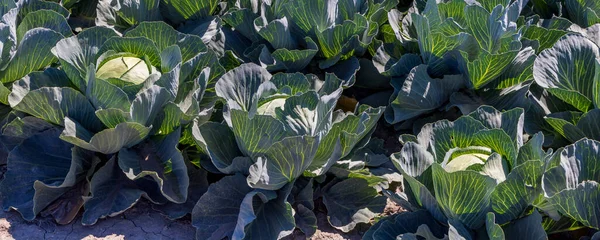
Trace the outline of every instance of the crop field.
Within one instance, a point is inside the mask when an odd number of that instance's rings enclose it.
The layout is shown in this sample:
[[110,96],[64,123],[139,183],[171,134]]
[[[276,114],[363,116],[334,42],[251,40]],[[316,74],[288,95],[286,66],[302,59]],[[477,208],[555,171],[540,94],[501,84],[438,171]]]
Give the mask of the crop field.
[[0,207],[0,240],[9,239],[260,239],[341,239],[392,240],[399,239],[532,240],[553,239],[600,240],[600,0],[17,0],[0,0]]

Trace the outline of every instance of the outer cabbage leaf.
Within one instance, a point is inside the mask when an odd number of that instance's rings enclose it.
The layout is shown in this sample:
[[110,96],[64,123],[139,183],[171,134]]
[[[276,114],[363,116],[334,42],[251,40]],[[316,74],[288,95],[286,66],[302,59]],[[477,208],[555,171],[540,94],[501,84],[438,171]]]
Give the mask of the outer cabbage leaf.
[[584,114],[577,112],[562,112],[550,114],[545,117],[545,119],[556,132],[560,134],[568,140],[574,142],[586,137],[591,139],[600,140],[600,127],[595,119],[597,119],[600,115],[600,109],[594,109]]
[[[451,173],[446,172],[441,166],[434,163],[432,172],[436,199],[444,212],[449,218],[456,219],[469,228],[476,229],[482,226],[487,212],[490,207],[490,202],[491,194],[496,185],[494,179],[477,173],[468,171]],[[461,186],[455,190],[453,186]]]
[[30,72],[35,71],[47,66],[56,60],[50,53],[50,50],[63,36],[59,33],[49,29],[43,28],[35,28],[24,34],[17,49],[15,54],[4,70],[0,74],[0,82],[5,83],[12,82],[21,78],[28,74]]
[[114,128],[106,129],[94,134],[86,130],[83,126],[67,117],[65,120],[65,129],[60,137],[63,140],[85,149],[106,154],[116,153],[124,147],[132,147],[140,142],[148,136],[150,129],[140,124],[136,123],[125,122],[117,124]]
[[556,153],[550,161],[549,166],[544,175],[544,190],[549,202],[557,208],[559,212],[592,228],[600,228],[600,211],[596,204],[588,204],[597,201],[600,197],[600,188],[598,184],[600,177],[598,169],[600,142],[594,140],[582,139]]
[[158,184],[161,192],[169,201],[176,203],[185,203],[188,194],[189,178],[187,174],[187,168],[181,153],[177,148],[180,136],[180,131],[175,131],[165,136],[156,136],[149,139],[133,148],[124,148],[119,151],[118,158],[118,162],[120,167],[126,174],[128,178],[134,180],[148,176],[152,177]]
[[51,123],[63,126],[65,117],[73,119],[80,123],[84,124],[85,128],[93,131],[101,129],[102,124],[95,116],[93,107],[82,94],[71,88],[51,87],[41,87],[38,89],[32,89],[23,96],[15,91],[10,95],[11,106],[15,109],[45,120]]
[[362,104],[357,110],[357,115],[346,114],[339,111],[335,112],[335,119],[332,127],[322,140],[317,151],[315,158],[307,170],[305,174],[310,174],[322,175],[333,164],[339,159],[346,157],[355,147],[360,145],[362,140],[369,139],[372,132],[379,118],[383,112],[383,108],[371,108]]
[[596,1],[571,0],[566,0],[564,4],[569,15],[571,21],[581,26],[586,27],[593,25],[600,22],[600,11],[597,9],[600,9],[600,2]]
[[150,199],[153,203],[165,203],[167,200],[163,198],[156,184],[153,180],[146,178],[135,180],[130,180],[118,165],[116,157],[112,157],[108,162],[96,171],[90,182],[91,186],[91,196],[85,197],[84,212],[82,218],[82,224],[87,225],[92,225],[96,223],[98,219],[117,215],[125,211],[131,207],[143,196]]
[[510,239],[524,237],[528,239],[537,239],[542,240],[548,238],[545,231],[540,223],[542,222],[542,217],[539,212],[535,211],[532,214],[516,220],[502,227],[496,223],[495,216],[492,212],[488,213],[486,221],[486,226],[489,238],[492,239],[503,239],[507,238]]
[[328,211],[328,219],[331,225],[345,232],[352,230],[359,223],[368,223],[377,213],[382,212],[386,204],[385,197],[378,195],[377,190],[369,186],[367,180],[356,178],[349,178],[333,185],[324,191],[323,196],[323,201]]
[[276,190],[299,177],[310,164],[316,153],[319,141],[311,136],[295,136],[284,138],[283,140],[273,143],[264,154],[264,157],[258,157],[255,164],[251,166],[249,172],[248,183],[251,187],[255,188],[271,190]]
[[[66,9],[57,3],[34,0],[19,1],[18,4],[9,0],[2,3],[3,7],[0,23],[0,32],[2,32],[2,38],[0,38],[0,82],[5,83],[10,83],[23,77],[33,71],[36,71],[48,66],[56,60],[49,51],[60,39],[72,35],[71,29],[66,19],[70,13]],[[6,99],[1,99],[5,103]]]
[[145,21],[152,21],[163,20],[159,10],[160,0],[141,0],[131,1],[109,0],[100,0],[97,5],[96,18],[95,22],[97,26],[104,26],[114,28],[120,31],[127,29],[130,27]]
[[[225,237],[240,239],[262,238],[269,239],[278,239],[290,234],[294,227],[294,219],[292,215],[291,205],[285,201],[291,188],[282,189],[280,195],[272,191],[254,190],[247,185],[244,176],[240,175],[229,176],[210,186],[207,192],[200,199],[196,205],[192,214],[192,224],[197,227],[196,238],[203,239],[221,239]],[[235,187],[235,191],[231,191],[231,187]]]
[[180,33],[164,22],[142,22],[133,29],[127,32],[123,37],[145,37],[153,41],[156,45],[159,51],[162,52],[169,46],[176,45],[181,49],[182,62],[186,62],[193,57],[195,57],[198,53],[208,51],[202,40],[198,36]]
[[600,57],[600,51],[597,45],[582,36],[574,35],[566,35],[559,40],[552,48],[544,50],[536,60],[534,64],[534,77],[537,84],[546,89],[551,93],[562,100],[576,107],[581,111],[586,112],[592,107],[592,99],[596,98],[593,87],[595,71],[589,71],[588,68],[596,65],[596,59]]
[[219,1],[215,0],[200,1],[178,0],[164,0],[160,2],[163,3],[167,9],[167,18],[171,21],[175,23],[179,23],[183,21],[192,20],[201,20],[211,16],[217,9],[219,5]]
[[[9,166],[5,177],[0,186],[3,198],[4,210],[17,209],[26,220],[33,220],[36,215],[72,188],[78,187],[80,181],[85,181],[89,171],[98,161],[92,155],[67,143],[56,140],[61,131],[56,128],[50,128],[29,136],[11,151],[8,161]],[[63,210],[67,212],[72,211],[76,213],[83,202],[81,201]],[[60,221],[70,222],[75,215],[71,215]],[[31,172],[24,175],[23,172]],[[51,163],[52,167],[47,166]]]
[[[434,237],[442,239],[448,230],[441,224],[435,221],[433,217],[425,210],[420,210],[413,212],[404,212],[381,220],[374,225],[367,231],[363,237],[363,239],[389,239],[401,237],[407,237],[411,236],[416,238],[417,233],[424,225],[432,233]],[[415,233],[416,235],[410,235]],[[421,235],[420,235],[422,237],[426,237]]]
[[432,78],[427,74],[427,65],[419,65],[411,70],[407,77],[401,82],[402,78],[392,78],[392,84],[395,90],[391,98],[390,108],[386,112],[386,120],[390,123],[398,123],[421,115],[427,113],[435,111],[448,101],[451,94],[464,86],[464,79],[459,75],[448,75],[441,79]]
[[211,160],[212,165],[221,173],[232,174],[238,172],[247,173],[250,166],[254,162],[249,158],[244,156],[238,148],[236,140],[234,135],[230,128],[226,125],[212,122],[208,122],[200,126],[194,126],[193,131],[194,138],[196,139],[197,144],[205,148]]
[[24,140],[28,138],[32,135],[42,131],[47,130],[53,127],[53,125],[45,121],[31,116],[25,117],[16,117],[12,120],[7,117],[6,119],[2,120],[4,125],[1,130],[0,138],[2,139],[0,147],[2,155],[0,155],[0,163],[6,164],[7,159],[10,152]]
[[208,190],[209,184],[207,177],[207,173],[204,169],[198,168],[193,165],[189,156],[186,152],[182,152],[187,166],[189,181],[188,194],[186,202],[179,204],[171,202],[167,202],[166,204],[153,206],[153,208],[161,212],[170,219],[178,219],[183,217],[192,212],[194,207],[202,195]]

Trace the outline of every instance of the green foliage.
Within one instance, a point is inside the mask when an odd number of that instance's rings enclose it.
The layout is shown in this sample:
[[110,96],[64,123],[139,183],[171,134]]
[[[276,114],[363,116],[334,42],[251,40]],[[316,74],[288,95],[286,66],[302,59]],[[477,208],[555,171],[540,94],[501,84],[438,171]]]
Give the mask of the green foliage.
[[[68,224],[80,216],[81,224],[90,225],[128,210],[143,198],[171,220],[190,214],[197,239],[282,239],[300,231],[310,239],[318,230],[317,214],[325,214],[328,225],[346,233],[362,225],[371,225],[364,239],[546,239],[548,235],[581,228],[600,230],[598,159],[600,144],[600,2],[594,0],[113,0],[0,0],[0,165],[6,165],[0,181],[0,201],[4,211],[14,210],[30,222],[39,214],[53,217],[58,224]],[[404,212],[382,217],[388,199],[400,204]]]
[[[523,132],[524,110],[519,108],[504,112],[500,112],[491,107],[483,106],[471,113],[452,122],[445,120],[425,125],[419,135],[404,143],[402,150],[392,155],[393,162],[405,177],[405,182],[409,188],[405,197],[399,196],[392,198],[404,204],[409,204],[416,214],[421,209],[427,210],[438,224],[432,225],[449,237],[457,233],[467,239],[475,239],[475,233],[481,229],[494,239],[502,239],[506,235],[518,234],[523,229],[537,229],[531,238],[547,238],[541,224],[541,217],[536,211],[532,214],[528,211],[542,195],[542,180],[547,154],[542,150],[543,135],[537,133],[527,142],[523,142]],[[401,214],[396,217],[384,220],[393,224],[403,217],[417,217],[411,214]],[[426,225],[427,221],[417,222],[418,218],[402,220],[412,222],[413,226]],[[382,234],[390,230],[373,228],[373,235]],[[414,229],[393,234],[419,234]],[[463,232],[453,233],[452,225],[460,226]],[[525,220],[532,218],[537,220]]]

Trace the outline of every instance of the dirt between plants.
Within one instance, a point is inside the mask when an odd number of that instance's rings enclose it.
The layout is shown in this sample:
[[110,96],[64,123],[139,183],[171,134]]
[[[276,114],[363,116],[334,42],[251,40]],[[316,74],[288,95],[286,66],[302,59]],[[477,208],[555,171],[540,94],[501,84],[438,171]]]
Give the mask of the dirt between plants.
[[[163,239],[190,240],[194,239],[195,229],[192,225],[189,217],[177,220],[169,220],[153,209],[150,203],[142,200],[132,208],[117,216],[99,220],[94,226],[83,226],[79,217],[67,225],[57,225],[52,218],[37,217],[34,221],[28,222],[22,219],[18,212],[14,211],[6,212],[0,210],[0,240],[23,240],[40,239],[63,240],[81,239],[88,240],[130,240]],[[359,240],[368,227],[359,225],[356,229],[348,233],[344,233],[330,226],[324,213],[317,213],[318,229],[316,234],[310,239],[319,240],[340,240],[344,239]],[[298,240],[306,238],[299,230],[285,239]],[[397,212],[399,208],[389,201],[385,213]]]

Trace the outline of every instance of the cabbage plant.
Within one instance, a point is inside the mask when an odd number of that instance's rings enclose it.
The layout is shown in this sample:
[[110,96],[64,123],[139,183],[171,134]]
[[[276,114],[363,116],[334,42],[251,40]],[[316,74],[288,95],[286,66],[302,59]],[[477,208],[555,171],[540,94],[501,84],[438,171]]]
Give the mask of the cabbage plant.
[[[188,199],[189,173],[198,173],[177,149],[182,133],[191,130],[191,121],[206,122],[210,116],[214,103],[214,81],[222,70],[214,53],[206,48],[199,37],[179,33],[163,22],[146,22],[129,31],[122,37],[110,29],[102,27],[86,29],[77,35],[60,40],[51,51],[60,61],[61,68],[49,68],[41,72],[33,72],[15,82],[8,98],[13,114],[2,130],[5,145],[9,145],[6,176],[0,185],[3,209],[17,209],[26,220],[31,220],[44,209],[53,215],[59,223],[66,223],[72,220],[81,207],[85,208],[82,224],[93,224],[100,218],[117,214],[131,207],[143,196],[158,204],[184,204],[198,199]],[[186,211],[171,214],[166,213],[176,218],[185,215]],[[182,211],[176,207],[169,207],[174,211]]]
[[520,108],[500,112],[489,106],[482,106],[468,115],[463,116],[454,121],[443,120],[426,124],[417,136],[403,135],[400,141],[404,143],[401,151],[390,156],[394,163],[403,175],[406,189],[403,195],[389,194],[409,211],[380,221],[365,234],[365,239],[381,239],[385,236],[403,237],[418,236],[433,239],[449,238],[476,239],[488,237],[492,239],[512,239],[516,238],[537,239],[547,238],[542,223],[542,217],[536,210],[530,211],[531,207],[538,204],[542,195],[542,176],[544,172],[547,153],[542,150],[543,134],[534,134],[527,142],[523,135],[524,110]]
[[[223,113],[224,123],[208,122],[204,124],[195,124],[194,136],[198,143],[210,157],[210,162],[202,162],[203,167],[215,173],[231,174],[210,186],[198,202],[192,214],[192,223],[197,229],[197,239],[246,238],[256,238],[273,239],[288,236],[297,226],[309,236],[315,231],[316,219],[313,212],[313,178],[324,175],[339,160],[349,155],[353,149],[365,146],[384,108],[372,108],[368,106],[359,106],[354,113],[334,109],[342,90],[342,81],[330,73],[324,82],[314,76],[297,73],[281,73],[272,75],[265,69],[255,64],[243,64],[222,76],[216,85],[216,93],[225,103]],[[357,222],[367,222],[373,214],[360,218],[360,214],[353,219],[353,214],[363,208],[368,208],[376,200],[382,211],[386,199],[377,197],[377,191],[358,179],[337,186],[332,192],[349,197],[353,194],[361,194],[367,198],[348,206],[356,209],[345,209],[333,205],[349,216],[329,216],[347,221],[338,223],[351,230]],[[349,188],[355,188],[350,191],[342,191]],[[344,199],[342,195],[335,198]]]
[[532,66],[536,56],[533,48],[522,43],[522,36],[527,26],[517,24],[519,16],[527,1],[465,1],[461,0],[443,1],[428,0],[424,6],[414,5],[407,14],[394,10],[389,13],[391,39],[386,40],[378,49],[373,59],[374,64],[381,73],[392,77],[391,83],[394,89],[385,118],[390,124],[403,124],[398,126],[402,128],[410,127],[414,123],[415,132],[426,122],[432,122],[441,118],[453,118],[453,108],[459,109],[458,115],[467,114],[482,105],[490,105],[500,109],[508,109],[525,106],[525,95],[533,78]]
[[[397,0],[337,1],[320,1],[298,0],[290,1],[284,0],[268,1],[264,0],[256,1],[242,1],[238,0],[223,17],[224,21],[242,35],[249,43],[246,48],[238,52],[239,57],[245,57],[252,61],[265,67],[270,71],[287,71],[292,72],[302,70],[315,60],[321,69],[329,68],[341,61],[349,59],[354,56],[363,56],[379,31],[379,26],[386,21],[386,13],[397,4]],[[354,68],[358,69],[358,61],[345,62],[345,64],[354,64]]]

